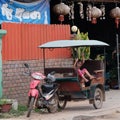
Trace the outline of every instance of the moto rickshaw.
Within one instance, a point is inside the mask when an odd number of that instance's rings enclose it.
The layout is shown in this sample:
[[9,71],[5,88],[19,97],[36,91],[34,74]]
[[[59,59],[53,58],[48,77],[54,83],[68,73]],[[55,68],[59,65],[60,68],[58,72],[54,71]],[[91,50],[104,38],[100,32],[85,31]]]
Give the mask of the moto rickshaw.
[[46,50],[50,50],[52,53],[52,50],[59,48],[59,49],[66,48],[75,48],[77,49],[79,47],[98,47],[102,49],[103,53],[104,56],[105,54],[105,50],[106,46],[110,46],[106,43],[101,41],[95,40],[55,40],[57,41],[53,41],[45,43],[39,46],[37,46],[43,50],[44,68],[44,72],[46,75],[52,71],[55,71],[57,75],[58,74],[61,74],[56,77],[56,83],[60,84],[59,85],[58,94],[59,103],[58,101],[58,106],[60,109],[64,109],[68,101],[79,101],[88,99],[90,104],[94,104],[93,105],[95,109],[99,109],[102,107],[103,101],[105,101],[105,61],[105,56],[103,60],[86,60],[86,61],[83,66],[83,67],[87,68],[89,72],[95,76],[95,78],[90,81],[90,82],[86,84],[84,88],[82,88],[80,83],[80,79],[73,68],[73,66],[69,67],[63,67],[57,66],[56,68],[53,64],[50,68],[49,65],[46,65]]

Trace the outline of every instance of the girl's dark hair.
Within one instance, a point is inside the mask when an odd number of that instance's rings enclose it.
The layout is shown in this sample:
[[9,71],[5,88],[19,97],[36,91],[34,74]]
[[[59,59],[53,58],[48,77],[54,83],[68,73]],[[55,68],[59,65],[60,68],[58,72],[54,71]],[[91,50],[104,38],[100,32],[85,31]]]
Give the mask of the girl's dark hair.
[[82,60],[80,59],[76,62],[82,62]]

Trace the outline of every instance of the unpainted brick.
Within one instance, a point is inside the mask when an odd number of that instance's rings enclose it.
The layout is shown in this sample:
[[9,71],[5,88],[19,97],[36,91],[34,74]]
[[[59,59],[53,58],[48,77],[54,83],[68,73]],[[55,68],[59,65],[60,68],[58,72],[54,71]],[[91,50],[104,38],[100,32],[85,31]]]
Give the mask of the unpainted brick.
[[[27,63],[29,64],[31,69],[34,71],[39,71],[43,73],[44,73],[43,64],[43,60],[32,60],[26,61],[26,60],[24,61],[3,61],[3,71],[2,69],[3,75],[3,95],[10,99],[17,99],[19,104],[26,104],[28,99],[28,96],[27,95],[29,90],[30,80],[31,82],[31,77],[27,76],[24,75],[25,70],[27,70],[24,66],[24,65],[22,64]],[[48,59],[50,60],[46,60],[46,67],[58,67],[62,66],[63,67],[72,66],[72,59]]]

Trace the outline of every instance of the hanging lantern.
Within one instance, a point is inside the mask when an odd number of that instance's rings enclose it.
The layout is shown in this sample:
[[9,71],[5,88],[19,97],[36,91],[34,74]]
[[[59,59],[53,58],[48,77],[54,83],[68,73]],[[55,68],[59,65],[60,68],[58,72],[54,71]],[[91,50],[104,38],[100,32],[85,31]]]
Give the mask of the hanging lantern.
[[92,5],[89,3],[86,8],[86,17],[87,21],[91,21],[91,13]]
[[101,9],[102,14],[100,18],[102,20],[106,19],[105,18],[105,5],[103,5],[103,2],[100,6],[100,11]]
[[70,9],[69,16],[69,20],[72,20],[70,19],[74,20],[74,2],[73,2],[69,5]]
[[82,2],[78,2],[77,4],[79,5],[80,11],[79,9],[80,18],[83,19],[84,19],[84,15],[83,4]]
[[119,7],[115,7],[115,8],[111,10],[110,14],[112,18],[115,18],[116,27],[118,28],[119,27],[120,17],[120,8]]
[[61,3],[54,6],[53,9],[54,12],[59,15],[59,21],[61,21],[61,24],[64,20],[64,15],[65,15],[69,14],[70,10],[70,7],[67,5],[61,2]]
[[97,23],[97,18],[99,18],[102,14],[101,10],[98,8],[94,6],[93,6],[91,10],[91,13],[92,23],[95,24]]

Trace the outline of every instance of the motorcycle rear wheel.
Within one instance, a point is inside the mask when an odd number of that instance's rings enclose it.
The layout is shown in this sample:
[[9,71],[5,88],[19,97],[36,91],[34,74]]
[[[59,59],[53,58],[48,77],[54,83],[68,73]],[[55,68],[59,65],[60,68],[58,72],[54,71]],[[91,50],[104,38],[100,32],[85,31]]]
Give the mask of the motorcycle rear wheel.
[[32,111],[35,99],[34,97],[31,97],[29,107],[28,108],[27,117],[30,117],[31,111]]
[[52,113],[57,112],[58,108],[58,97],[56,93],[49,101],[49,105],[50,104],[48,108],[47,108],[49,113]]

